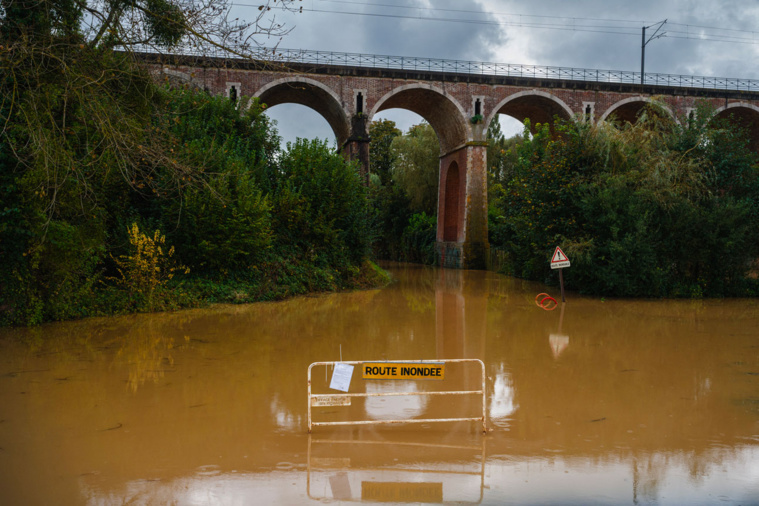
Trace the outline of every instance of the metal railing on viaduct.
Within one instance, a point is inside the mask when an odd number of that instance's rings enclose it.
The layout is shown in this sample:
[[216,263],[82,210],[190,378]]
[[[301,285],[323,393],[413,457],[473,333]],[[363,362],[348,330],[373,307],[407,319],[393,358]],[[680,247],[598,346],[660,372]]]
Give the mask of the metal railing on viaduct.
[[[593,69],[471,61],[339,52],[285,49],[270,50],[262,51],[259,56],[273,62],[324,65],[333,65],[368,68],[408,70],[452,74],[532,78],[611,83],[641,84],[641,73],[632,71]],[[759,91],[759,80],[751,79],[712,77],[654,73],[645,73],[643,81],[645,85],[709,89],[752,91]]]
[[[486,62],[418,57],[382,55],[297,49],[262,48],[252,53],[250,59],[228,54],[199,54],[189,50],[180,49],[174,55],[178,57],[184,56],[197,57],[223,58],[230,63],[261,62],[295,65],[350,67],[364,69],[393,70],[475,77],[527,78],[545,80],[576,81],[580,82],[637,85],[680,88],[687,89],[759,92],[759,79],[715,77],[657,73],[645,73],[642,82],[640,72],[628,71]],[[151,53],[146,47],[144,53]]]

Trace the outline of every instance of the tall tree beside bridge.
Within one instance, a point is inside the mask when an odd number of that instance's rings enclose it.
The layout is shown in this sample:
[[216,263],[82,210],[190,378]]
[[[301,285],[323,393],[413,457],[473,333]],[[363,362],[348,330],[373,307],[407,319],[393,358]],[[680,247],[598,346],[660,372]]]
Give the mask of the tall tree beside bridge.
[[437,209],[439,171],[439,154],[440,150],[437,136],[431,126],[427,122],[410,127],[407,133],[394,139],[391,148],[394,158],[391,176],[394,182],[402,188],[410,200],[411,211],[415,213],[425,213],[430,216],[435,216]]
[[277,20],[272,10],[297,10],[300,0],[262,0],[254,20],[243,21],[230,15],[232,3],[226,0],[0,0],[0,25],[4,41],[24,45],[28,44],[45,45],[55,40],[57,46],[85,44],[90,47],[106,49],[162,51],[168,48],[177,48],[203,54],[250,56],[262,47],[258,40],[263,34],[268,40],[282,38],[290,29]]

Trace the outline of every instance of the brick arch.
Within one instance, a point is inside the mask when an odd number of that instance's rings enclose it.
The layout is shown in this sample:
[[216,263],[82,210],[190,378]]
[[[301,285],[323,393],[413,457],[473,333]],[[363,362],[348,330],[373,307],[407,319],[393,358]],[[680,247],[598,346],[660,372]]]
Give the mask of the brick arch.
[[377,101],[369,115],[369,121],[380,111],[396,108],[408,110],[417,113],[429,123],[435,131],[440,142],[441,154],[449,153],[466,145],[467,141],[472,139],[472,133],[463,108],[454,98],[446,94],[440,89],[426,83],[402,85],[386,94]]
[[759,107],[755,105],[749,103],[741,102],[735,102],[719,108],[714,111],[713,118],[723,113],[732,109],[746,109],[750,110],[759,115]]
[[338,146],[342,146],[348,139],[350,135],[350,122],[348,116],[343,108],[341,99],[332,89],[316,80],[303,77],[294,76],[278,79],[269,83],[257,90],[253,97],[258,98],[269,107],[289,103],[299,104],[311,108],[325,118],[335,134]]
[[452,161],[445,172],[445,178],[442,203],[443,233],[442,241],[447,242],[455,242],[459,240],[460,225],[460,199],[462,186],[459,168],[456,161]]
[[556,116],[563,119],[572,119],[574,114],[570,107],[563,101],[550,93],[538,90],[524,90],[510,95],[499,102],[493,109],[486,123],[488,125],[500,114],[507,114],[522,122],[529,117],[532,125],[539,123],[552,123]]
[[[657,103],[657,101],[649,97],[638,96],[640,97],[630,97],[619,101],[615,103],[604,112],[599,121],[604,122],[610,115],[614,114],[616,118],[623,122],[635,123],[641,110],[648,104]],[[677,117],[669,107],[659,102],[658,103],[667,114],[672,121],[679,124]]]
[[750,139],[750,147],[754,152],[759,152],[759,107],[745,102],[735,102],[719,108],[713,114],[712,119],[725,118],[748,131]]

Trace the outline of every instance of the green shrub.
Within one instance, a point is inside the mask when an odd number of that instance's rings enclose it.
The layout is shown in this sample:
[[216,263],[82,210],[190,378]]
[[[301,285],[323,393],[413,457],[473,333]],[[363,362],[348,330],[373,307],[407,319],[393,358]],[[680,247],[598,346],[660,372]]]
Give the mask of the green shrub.
[[[202,270],[208,273],[225,273],[244,270],[264,260],[271,245],[270,203],[261,190],[260,179],[273,158],[278,141],[263,112],[263,107],[257,102],[242,101],[243,114],[225,97],[212,97],[204,93],[182,89],[166,91],[167,107],[157,118],[156,124],[173,135],[174,150],[184,166],[193,168],[179,175],[174,171],[165,171],[161,187],[166,188],[158,203],[161,228],[167,231],[181,261],[196,271]],[[147,208],[142,214],[151,213]]]
[[538,127],[532,139],[523,139],[508,180],[491,203],[492,245],[505,251],[507,273],[535,280],[556,282],[556,274],[550,270],[548,259],[556,245],[560,245],[572,261],[572,267],[564,273],[568,285],[587,293],[620,296],[713,296],[756,294],[756,284],[747,277],[751,262],[759,256],[759,208],[756,155],[749,150],[746,136],[736,127],[704,120],[711,117],[709,111],[699,110],[700,120],[677,126],[653,107],[646,111],[637,124],[618,128],[607,125],[592,126],[570,123],[559,123],[553,136],[546,126]]
[[431,265],[436,264],[436,254],[435,247],[436,243],[437,221],[435,216],[429,216],[425,213],[420,213],[412,215],[408,225],[403,232],[402,239],[403,257],[406,261]]
[[165,236],[156,229],[151,237],[140,231],[137,224],[133,223],[128,230],[129,241],[130,245],[128,253],[114,259],[120,276],[115,278],[116,286],[126,291],[134,309],[152,311],[160,305],[160,300],[170,295],[167,291],[168,284],[177,273],[189,274],[189,269],[176,263],[173,257],[175,250],[173,246],[167,247],[165,243]]
[[268,194],[272,204],[272,229],[275,234],[275,242],[280,253],[304,258],[315,265],[347,266],[360,264],[368,256],[371,233],[366,200],[366,190],[361,181],[356,166],[328,148],[325,142],[317,140],[300,140],[288,146],[267,180]]

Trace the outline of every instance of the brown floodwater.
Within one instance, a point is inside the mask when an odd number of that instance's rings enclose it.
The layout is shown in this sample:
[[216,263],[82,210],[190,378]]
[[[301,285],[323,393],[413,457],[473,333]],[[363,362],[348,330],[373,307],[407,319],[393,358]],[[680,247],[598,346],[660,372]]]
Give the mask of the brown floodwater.
[[[297,298],[288,301],[79,321],[0,331],[0,505],[207,505],[347,503],[353,502],[483,504],[759,504],[759,301],[746,299],[690,301],[604,300],[567,293],[567,303],[550,312],[537,307],[534,296],[546,290],[559,299],[557,290],[487,272],[444,270],[397,264],[387,266],[397,281],[383,289]],[[478,358],[485,366],[487,434],[476,421],[343,426],[319,425],[308,435],[308,365],[323,361],[412,361]],[[313,422],[434,419],[482,416],[480,394],[425,395],[432,391],[467,391],[482,388],[478,362],[446,363],[442,380],[368,380],[357,365],[350,379],[349,393],[409,392],[424,395],[351,397],[351,406],[312,407]],[[342,393],[329,388],[334,367],[313,366],[313,393]]]

